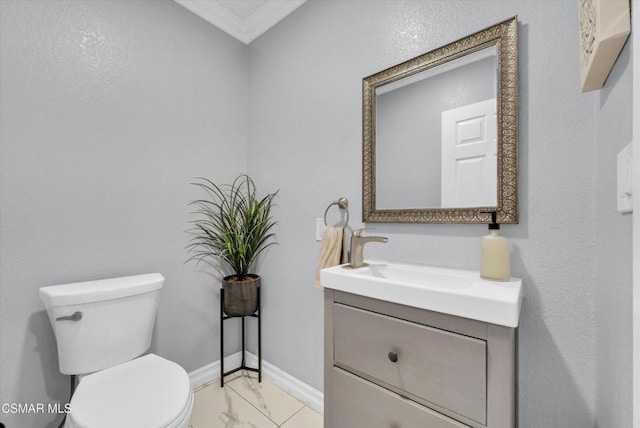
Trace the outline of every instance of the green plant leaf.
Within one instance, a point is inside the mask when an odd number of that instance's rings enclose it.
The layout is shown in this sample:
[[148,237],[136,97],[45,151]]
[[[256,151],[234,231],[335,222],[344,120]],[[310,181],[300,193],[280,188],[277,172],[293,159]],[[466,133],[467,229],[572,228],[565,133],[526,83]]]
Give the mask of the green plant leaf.
[[202,262],[211,264],[219,260],[230,268],[241,279],[251,272],[259,256],[268,248],[276,243],[273,229],[277,222],[273,220],[271,212],[273,203],[278,191],[269,194],[258,200],[255,184],[247,174],[241,174],[230,184],[218,185],[206,178],[198,177],[191,184],[200,188],[207,196],[191,201],[188,205],[193,206],[191,228],[187,231],[191,236],[186,247],[191,255],[186,262],[195,261],[197,265]]

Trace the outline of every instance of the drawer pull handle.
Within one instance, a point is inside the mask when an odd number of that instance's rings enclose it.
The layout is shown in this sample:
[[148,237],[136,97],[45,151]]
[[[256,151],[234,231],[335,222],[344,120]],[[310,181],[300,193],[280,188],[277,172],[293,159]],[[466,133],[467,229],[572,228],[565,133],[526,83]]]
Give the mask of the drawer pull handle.
[[395,363],[396,362],[398,361],[398,357],[397,353],[392,351],[388,353],[388,357],[390,361]]

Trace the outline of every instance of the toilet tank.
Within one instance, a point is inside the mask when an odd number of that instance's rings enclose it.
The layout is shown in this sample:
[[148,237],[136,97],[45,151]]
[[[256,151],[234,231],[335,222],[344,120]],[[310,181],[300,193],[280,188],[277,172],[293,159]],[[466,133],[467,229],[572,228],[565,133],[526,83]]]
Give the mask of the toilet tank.
[[60,373],[72,375],[92,373],[136,358],[149,349],[159,300],[160,291],[164,283],[164,277],[158,273],[43,287],[39,289],[39,295],[46,308],[57,342]]

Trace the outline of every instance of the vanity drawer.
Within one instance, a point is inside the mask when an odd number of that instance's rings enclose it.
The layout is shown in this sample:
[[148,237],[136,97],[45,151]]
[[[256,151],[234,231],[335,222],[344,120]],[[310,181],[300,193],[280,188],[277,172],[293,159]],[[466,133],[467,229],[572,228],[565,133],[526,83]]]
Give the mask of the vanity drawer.
[[415,428],[419,427],[432,428],[459,428],[467,426],[387,390],[335,367],[332,374],[333,390],[330,400],[332,408],[332,420],[330,426],[337,428]]
[[[395,390],[403,395],[465,417],[484,425],[487,418],[487,353],[485,341],[339,304],[333,304],[334,354],[335,365],[363,376],[381,385]],[[389,353],[395,353],[397,360],[393,363],[394,355]]]

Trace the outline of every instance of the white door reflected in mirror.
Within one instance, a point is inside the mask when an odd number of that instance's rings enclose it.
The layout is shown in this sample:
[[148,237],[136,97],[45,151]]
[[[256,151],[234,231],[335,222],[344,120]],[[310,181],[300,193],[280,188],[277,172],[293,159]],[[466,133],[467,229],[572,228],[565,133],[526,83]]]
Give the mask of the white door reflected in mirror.
[[497,181],[496,98],[486,100],[442,112],[441,208],[497,206]]

